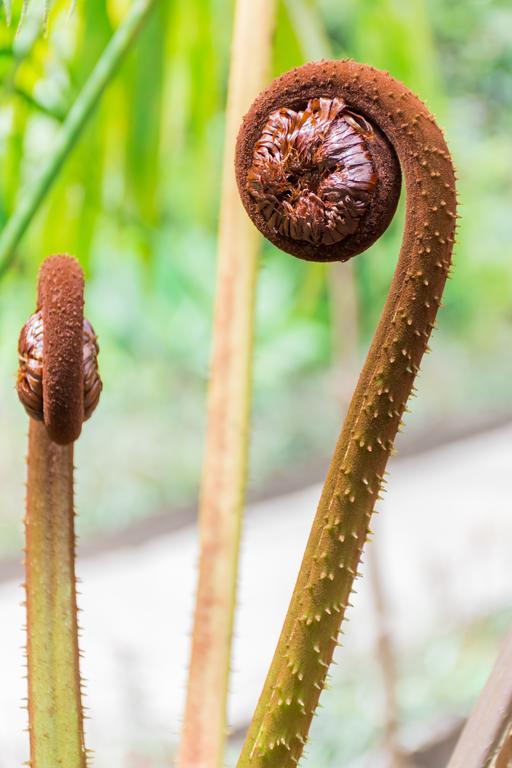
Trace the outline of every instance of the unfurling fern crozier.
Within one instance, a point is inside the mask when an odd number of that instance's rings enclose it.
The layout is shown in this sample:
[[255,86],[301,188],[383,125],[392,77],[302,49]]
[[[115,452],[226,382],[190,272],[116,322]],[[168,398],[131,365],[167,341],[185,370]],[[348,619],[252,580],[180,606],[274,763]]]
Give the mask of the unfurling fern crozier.
[[344,261],[367,249],[388,227],[396,208],[403,173],[406,190],[406,220],[400,255],[381,318],[355,390],[328,473],[281,636],[238,764],[240,768],[286,768],[298,763],[331,662],[390,453],[434,323],[451,262],[456,218],[455,174],[444,136],[424,104],[409,89],[386,73],[349,60],[312,63],[283,75],[258,97],[244,119],[237,143],[236,174],[243,205],[260,231],[278,247],[304,260]]

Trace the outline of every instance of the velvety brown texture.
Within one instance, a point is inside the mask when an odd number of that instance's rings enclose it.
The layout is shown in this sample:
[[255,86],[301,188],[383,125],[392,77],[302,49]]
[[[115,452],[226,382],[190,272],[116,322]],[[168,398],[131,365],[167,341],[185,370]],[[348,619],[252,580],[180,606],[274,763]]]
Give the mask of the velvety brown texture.
[[[334,67],[341,62],[322,62],[305,66],[284,74],[259,95],[244,118],[237,141],[235,160],[237,181],[242,201],[249,215],[262,234],[281,249],[302,259],[318,261],[344,261],[368,248],[387,228],[395,212],[400,193],[401,179],[400,166],[393,148],[386,135],[384,125],[373,122],[371,105],[354,82],[340,78]],[[261,200],[254,196],[255,151],[273,114],[282,109],[296,113],[308,110],[308,103],[317,99],[340,100],[346,105],[344,110],[355,131],[358,120],[360,121],[359,134],[364,135],[364,152],[368,154],[377,182],[365,204],[363,213],[357,220],[357,227],[346,226],[340,228],[344,238],[331,243],[325,241],[334,238],[322,236],[301,240],[283,233],[285,228],[276,226],[275,217],[269,216]],[[315,215],[308,204],[299,209],[305,219],[302,228],[296,225],[295,230],[302,234],[314,223]],[[302,174],[308,174],[309,152],[303,152],[304,163]],[[339,140],[350,143],[353,137],[351,133]],[[290,184],[290,195],[294,194],[294,178]],[[369,125],[371,134],[364,130],[365,120]],[[302,157],[297,154],[297,165]],[[317,134],[315,142],[321,137]]]
[[65,255],[57,255],[49,258],[42,265],[39,278],[39,307],[42,312],[44,329],[43,344],[44,375],[43,379],[44,422],[51,440],[62,445],[72,442],[80,435],[84,414],[83,324],[84,288],[83,272],[77,260]]

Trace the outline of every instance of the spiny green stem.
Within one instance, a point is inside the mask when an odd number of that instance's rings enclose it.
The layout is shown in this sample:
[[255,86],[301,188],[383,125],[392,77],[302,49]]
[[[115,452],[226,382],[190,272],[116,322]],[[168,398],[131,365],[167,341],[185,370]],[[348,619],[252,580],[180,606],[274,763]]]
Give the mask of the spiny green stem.
[[42,423],[30,420],[29,434],[28,485],[26,520],[26,573],[28,657],[29,717],[32,768],[86,768],[81,697],[74,560],[75,550],[73,492],[73,445],[59,446],[50,440]]
[[227,113],[225,155],[220,222],[218,272],[211,375],[209,391],[207,443],[202,482],[200,510],[200,562],[187,697],[180,750],[177,763],[180,768],[220,768],[224,763],[223,755],[226,736],[227,697],[235,604],[241,522],[245,498],[247,463],[255,293],[260,238],[245,215],[238,196],[232,170],[235,141],[241,119],[251,100],[265,84],[270,59],[275,0],[238,0],[236,8]]
[[454,171],[442,133],[421,101],[386,73],[350,61],[313,63],[283,76],[272,87],[286,106],[288,93],[296,93],[300,83],[312,95],[340,95],[353,110],[381,128],[396,151],[405,177],[407,197],[406,221],[401,253],[384,310],[357,386],[330,467],[289,608],[273,660],[238,763],[238,768],[293,768],[301,756],[338,639],[339,628],[346,611],[369,528],[369,522],[384,479],[386,465],[434,323],[449,270],[454,239],[456,201]]
[[0,279],[14,262],[17,246],[52,186],[68,156],[76,144],[83,129],[98,103],[105,89],[116,73],[121,62],[139,33],[150,12],[160,0],[135,0],[129,13],[126,18],[116,31],[86,83],[70,110],[56,139],[53,152],[41,174],[24,194],[19,205],[0,234]]

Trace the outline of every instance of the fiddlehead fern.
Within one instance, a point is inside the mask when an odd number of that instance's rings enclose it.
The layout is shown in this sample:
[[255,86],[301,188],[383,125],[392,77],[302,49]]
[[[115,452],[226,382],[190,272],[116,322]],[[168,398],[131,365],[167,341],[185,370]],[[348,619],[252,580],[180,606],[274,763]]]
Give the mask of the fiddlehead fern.
[[384,309],[353,397],[329,470],[281,636],[238,764],[239,768],[284,768],[298,763],[335,648],[387,462],[434,323],[451,262],[456,216],[456,198],[453,166],[444,138],[426,107],[413,93],[386,73],[351,61],[312,63],[281,76],[260,95],[245,118],[238,139],[236,161],[237,179],[242,200],[251,218],[266,237],[286,251],[306,260],[345,260],[368,247],[385,230],[395,210],[402,166],[406,189],[406,217],[402,248]]
[[31,764],[34,768],[54,768],[61,765],[70,768],[86,768],[80,679],[75,576],[75,546],[73,490],[73,441],[79,436],[84,417],[90,415],[98,402],[101,386],[97,368],[97,341],[91,326],[83,317],[83,274],[78,262],[66,256],[54,256],[44,263],[40,274],[38,308],[22,329],[19,342],[18,394],[30,417],[29,437],[25,556],[27,611],[28,697]]

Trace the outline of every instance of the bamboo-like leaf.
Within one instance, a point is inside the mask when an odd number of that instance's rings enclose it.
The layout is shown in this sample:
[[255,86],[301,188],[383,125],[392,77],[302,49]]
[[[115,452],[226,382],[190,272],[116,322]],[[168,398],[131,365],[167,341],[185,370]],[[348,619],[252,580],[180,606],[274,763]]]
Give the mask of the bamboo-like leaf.
[[[16,26],[15,32],[19,33],[22,29],[25,22],[29,17],[37,20],[41,23],[40,28],[43,35],[47,30],[51,12],[56,5],[63,5],[57,0],[14,0],[14,3],[9,0],[0,0],[0,9],[3,8],[7,25],[10,26],[14,19]],[[65,0],[71,11],[74,4],[74,0]]]
[[[41,235],[42,249],[45,253],[65,252],[78,253],[83,267],[88,269],[91,246],[97,224],[102,195],[106,145],[104,139],[106,129],[104,104],[101,104],[92,117],[79,144],[63,169],[58,183],[49,197]],[[101,2],[96,4],[86,3],[83,9],[76,55],[74,62],[73,77],[77,82],[85,82],[93,70],[112,34],[112,29],[105,4]],[[54,227],[56,219],[62,223],[58,228]],[[94,158],[94,163],[89,162],[90,158]]]
[[4,10],[5,15],[8,26],[10,26],[11,22],[12,15],[11,4],[10,0],[3,0],[2,6]]
[[[381,0],[376,3],[358,3],[357,8],[357,22],[354,28],[354,50],[358,57],[379,68],[393,69],[394,75],[402,79],[438,112],[443,106],[443,89],[440,83],[438,62],[434,47],[431,27],[427,19],[427,5],[425,0],[412,0],[406,4],[398,4],[392,0]],[[382,34],[382,29],[386,29],[386,35]]]
[[285,0],[285,5],[301,48],[304,55],[304,59],[313,61],[328,57],[332,55],[330,42],[322,23],[322,21],[317,8],[312,6],[307,0]]
[[270,59],[275,0],[261,0],[257,4],[249,0],[238,0],[236,6],[227,112],[219,241],[219,254],[212,364],[209,393],[207,443],[202,482],[200,509],[200,529],[201,549],[188,690],[181,744],[178,759],[178,768],[220,768],[223,764],[224,745],[226,736],[227,697],[235,603],[239,547],[247,468],[253,329],[257,263],[260,239],[245,214],[239,199],[233,172],[233,160],[236,137],[241,119],[251,100],[265,83]]
[[[163,84],[166,60],[167,21],[169,16],[169,3],[161,3],[141,36],[136,54],[131,60],[124,77],[127,115],[127,133],[125,151],[125,165],[127,177],[127,187],[136,212],[144,224],[152,228],[156,226],[159,215],[159,207],[160,141],[162,122],[162,114]],[[149,256],[150,249],[146,248],[146,252]],[[148,79],[148,70],[151,75]]]
[[14,261],[17,246],[55,181],[69,155],[75,146],[85,125],[93,112],[105,89],[117,71],[121,63],[153,9],[160,0],[137,0],[133,5],[129,14],[115,33],[72,107],[55,143],[55,148],[47,164],[36,181],[24,194],[18,207],[0,234],[0,278]]

